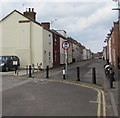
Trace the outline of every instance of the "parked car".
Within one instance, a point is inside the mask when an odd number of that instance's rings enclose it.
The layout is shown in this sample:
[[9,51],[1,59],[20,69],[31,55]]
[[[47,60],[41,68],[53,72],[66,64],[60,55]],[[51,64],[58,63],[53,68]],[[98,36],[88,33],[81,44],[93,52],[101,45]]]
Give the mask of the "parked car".
[[16,56],[0,56],[0,70],[3,71],[15,70],[15,69],[19,68],[20,64],[20,61],[18,57]]

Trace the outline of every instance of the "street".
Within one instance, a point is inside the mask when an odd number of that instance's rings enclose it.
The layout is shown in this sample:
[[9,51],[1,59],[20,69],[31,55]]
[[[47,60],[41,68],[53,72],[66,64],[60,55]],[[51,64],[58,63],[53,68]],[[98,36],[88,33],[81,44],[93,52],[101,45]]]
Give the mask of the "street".
[[37,81],[34,80],[18,86],[11,89],[7,90],[3,92],[3,116],[5,115],[12,116],[96,116],[97,114],[97,92],[93,90],[86,88],[78,86],[61,83],[56,82],[52,82],[36,80]]
[[[46,77],[46,72],[44,71],[35,73],[33,78],[29,78],[29,77],[25,75],[26,76],[3,75],[2,80],[2,115],[5,116],[102,116],[106,115],[106,109],[104,95],[102,89],[100,89],[104,87],[104,73],[104,68],[102,71],[101,68],[103,68],[103,64],[104,64],[102,60],[90,60],[88,61],[80,62],[72,64],[68,66],[68,78],[65,80],[63,80],[62,71],[62,67],[53,69],[50,69],[49,79],[44,78]],[[94,66],[96,69],[96,74],[97,78],[96,87],[92,84],[92,72],[91,70]],[[76,67],[80,66],[80,82],[77,82]],[[82,84],[86,82],[86,85]]]

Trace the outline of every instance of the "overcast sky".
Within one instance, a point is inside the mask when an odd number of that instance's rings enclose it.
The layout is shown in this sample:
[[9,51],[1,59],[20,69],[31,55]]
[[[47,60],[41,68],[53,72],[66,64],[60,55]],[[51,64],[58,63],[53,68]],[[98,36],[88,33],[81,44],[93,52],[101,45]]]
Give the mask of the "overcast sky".
[[109,31],[113,26],[113,22],[116,22],[118,18],[118,12],[113,10],[112,9],[117,7],[117,3],[112,1],[113,0],[32,0],[29,2],[30,0],[3,0],[3,3],[1,0],[0,5],[1,5],[0,9],[1,13],[0,19],[1,19],[11,12],[16,9],[22,13],[26,10],[24,9],[31,7],[35,9],[37,20],[39,22],[46,22],[44,21],[51,22],[52,20],[51,28],[53,29],[60,30],[64,30],[67,32],[67,36],[71,36],[71,37],[79,42],[87,48],[94,52],[102,51],[103,47],[105,44],[104,42],[105,38],[109,32]]

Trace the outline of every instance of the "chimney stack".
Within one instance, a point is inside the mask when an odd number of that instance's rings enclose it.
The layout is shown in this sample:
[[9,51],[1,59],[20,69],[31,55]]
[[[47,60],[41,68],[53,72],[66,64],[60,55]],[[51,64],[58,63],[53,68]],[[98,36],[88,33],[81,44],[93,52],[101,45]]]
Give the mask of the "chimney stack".
[[49,29],[50,29],[50,23],[48,22],[42,22],[41,25],[46,28]]
[[34,12],[34,8],[27,8],[25,12],[24,11],[24,16],[25,16],[35,21],[36,19],[36,13]]

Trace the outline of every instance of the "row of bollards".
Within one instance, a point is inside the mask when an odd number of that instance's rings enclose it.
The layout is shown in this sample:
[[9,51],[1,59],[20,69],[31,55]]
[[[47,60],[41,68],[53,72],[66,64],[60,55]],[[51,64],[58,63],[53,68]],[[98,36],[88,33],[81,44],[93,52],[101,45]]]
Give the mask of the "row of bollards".
[[[107,76],[108,76],[110,83],[110,88],[113,88],[114,74],[113,70],[111,69],[108,71],[105,70]],[[26,74],[30,75],[28,76],[31,77],[32,77],[32,74],[34,74],[34,65],[31,66],[31,65],[27,66],[26,67]],[[95,84],[96,84],[96,69],[94,68],[92,68],[92,83]],[[77,67],[77,81],[80,81],[80,67]],[[67,77],[66,78],[66,73],[65,66],[64,66],[62,71],[63,73],[63,79],[64,81]],[[46,78],[49,78],[49,66],[46,66]],[[15,74],[19,75],[18,74],[18,69],[15,69]]]
[[[28,76],[31,77],[32,77],[32,74],[34,74],[34,70],[33,65],[31,66],[30,64],[28,68],[28,66],[26,66],[26,74],[30,75]],[[92,83],[95,84],[96,84],[96,72],[95,68],[92,68]],[[80,67],[77,67],[77,81],[80,81]],[[49,78],[49,66],[46,66],[46,78]],[[63,78],[65,81],[66,78],[65,67],[63,67]]]
[[[33,64],[32,66],[30,65],[28,66],[27,64],[26,69],[26,75],[29,75],[29,77],[33,77],[32,74],[34,74],[34,69],[35,71],[34,66]],[[49,78],[49,66],[47,66],[46,69],[46,78]]]
[[[92,83],[95,84],[96,84],[96,72],[95,68],[92,68]],[[77,81],[80,81],[80,67],[77,67]],[[66,77],[65,75],[66,75],[65,71],[65,67],[63,67],[63,78],[65,81]]]
[[[92,83],[95,84],[96,84],[96,72],[95,68],[92,68]],[[80,81],[80,67],[77,67],[77,81]]]

